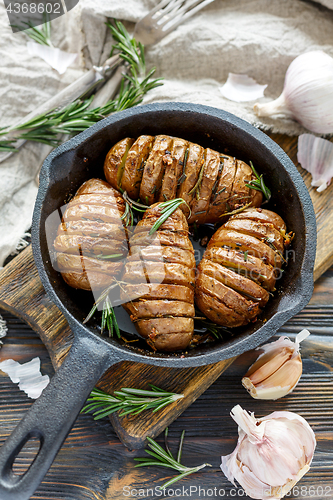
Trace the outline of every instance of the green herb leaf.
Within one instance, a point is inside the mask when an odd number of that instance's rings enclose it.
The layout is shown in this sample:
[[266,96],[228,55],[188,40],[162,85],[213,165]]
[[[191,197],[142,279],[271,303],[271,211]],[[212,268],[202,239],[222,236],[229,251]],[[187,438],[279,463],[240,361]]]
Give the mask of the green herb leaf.
[[117,411],[121,411],[120,416],[131,414],[137,415],[143,411],[151,409],[155,411],[184,397],[184,395],[165,391],[164,390],[151,385],[152,391],[130,388],[123,388],[119,391],[115,391],[114,395],[110,395],[99,389],[94,389],[87,400],[87,405],[80,411],[83,413],[93,412],[95,420],[103,418]]
[[[16,151],[15,142],[20,139],[38,142],[53,146],[57,146],[61,141],[61,135],[66,134],[73,136],[85,130],[92,125],[103,119],[111,113],[117,112],[132,107],[141,103],[145,94],[155,87],[162,85],[162,79],[153,79],[154,68],[147,72],[145,64],[144,47],[131,38],[122,23],[115,21],[115,26],[107,23],[116,42],[112,49],[119,51],[119,55],[126,63],[126,72],[123,76],[118,95],[103,106],[90,109],[94,96],[87,99],[79,99],[69,104],[61,110],[53,110],[37,117],[15,128],[4,127],[4,131],[0,135],[7,135],[6,139],[0,141],[0,151]],[[25,32],[39,43],[50,45],[50,24],[47,18],[41,30],[29,25],[30,29]],[[18,130],[23,131],[10,140],[9,133]],[[133,219],[129,213],[129,225]]]
[[180,474],[171,479],[158,488],[161,490],[191,474],[197,472],[203,468],[211,465],[206,463],[195,467],[186,467],[180,463],[185,432],[183,429],[182,433],[177,456],[177,460],[174,459],[167,443],[168,427],[165,431],[165,441],[166,451],[155,441],[151,438],[147,436],[148,445],[149,449],[145,449],[145,452],[154,457],[157,460],[152,460],[148,458],[144,457],[135,458],[134,461],[141,462],[134,467],[151,466],[156,466],[168,467],[180,472]]
[[160,203],[158,207],[161,208],[161,215],[157,221],[156,221],[152,227],[149,232],[149,235],[151,235],[158,230],[163,223],[167,220],[170,215],[175,212],[180,205],[184,203],[190,208],[185,201],[181,198],[177,198],[175,199]]

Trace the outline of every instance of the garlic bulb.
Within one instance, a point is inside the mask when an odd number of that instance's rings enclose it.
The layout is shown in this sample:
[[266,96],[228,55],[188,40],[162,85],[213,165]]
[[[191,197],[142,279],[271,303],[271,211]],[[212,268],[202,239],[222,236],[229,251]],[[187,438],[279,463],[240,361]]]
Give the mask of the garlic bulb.
[[250,414],[237,405],[231,410],[231,416],[238,425],[239,438],[236,448],[230,455],[221,457],[222,461],[221,468],[226,477],[236,486],[235,479],[241,486],[247,495],[252,498],[264,500],[278,500],[284,497],[303,476],[309,470],[316,444],[314,433],[305,419],[295,413],[284,411],[275,412],[261,419],[255,419],[254,414]]
[[326,134],[333,133],[333,58],[321,51],[311,51],[297,57],[290,65],[286,73],[284,87],[282,94],[275,100],[270,103],[254,104],[254,110],[257,115],[262,117],[264,116],[281,115],[285,117],[293,118],[306,128],[313,132],[321,134]]
[[275,400],[280,398],[290,393],[296,386],[302,374],[302,361],[299,351],[301,342],[311,334],[308,330],[302,330],[296,337],[293,343],[289,338],[282,336],[276,341],[265,345],[256,349],[263,351],[242,379],[242,384],[248,391],[252,397],[256,399]]

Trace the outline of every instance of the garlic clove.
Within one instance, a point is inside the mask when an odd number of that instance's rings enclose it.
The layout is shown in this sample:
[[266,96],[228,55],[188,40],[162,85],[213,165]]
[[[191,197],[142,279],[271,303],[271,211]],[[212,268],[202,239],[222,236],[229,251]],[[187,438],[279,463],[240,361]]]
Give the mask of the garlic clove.
[[316,444],[315,436],[311,428],[304,418],[294,413],[286,411],[276,412],[260,419],[255,419],[254,414],[250,414],[237,405],[231,410],[231,416],[238,425],[238,440],[236,448],[230,455],[222,457],[221,469],[228,479],[236,486],[236,480],[241,486],[247,495],[253,498],[261,500],[278,500],[287,494],[304,475],[309,470]]
[[275,353],[269,353],[265,356],[259,359],[251,368],[251,372],[246,374],[245,377],[248,377],[254,385],[258,384],[263,381],[269,377],[274,373],[287,361],[292,357],[293,352],[292,348],[285,347]]
[[271,400],[276,400],[290,393],[296,386],[302,374],[302,361],[300,355],[295,358],[286,360],[284,364],[280,366],[278,370],[277,370],[268,377],[256,384],[250,378],[245,377],[241,380],[243,385],[254,399]]
[[225,84],[221,87],[219,89],[223,96],[232,101],[239,102],[243,102],[252,101],[260,98],[264,96],[264,91],[268,85],[262,85],[258,84],[255,80],[244,74],[237,74],[229,73],[228,78]]
[[297,158],[302,167],[312,175],[312,180],[311,185],[318,187],[317,191],[320,192],[324,190],[330,183],[333,176],[333,143],[327,140],[315,136],[311,134],[304,134],[299,136]]
[[242,384],[254,399],[275,400],[285,396],[291,392],[296,386],[302,374],[302,361],[299,352],[299,344],[311,333],[307,330],[302,330],[296,337],[294,343],[286,337],[280,337],[277,341],[264,345],[258,349],[264,351],[251,366],[248,371],[242,379]]

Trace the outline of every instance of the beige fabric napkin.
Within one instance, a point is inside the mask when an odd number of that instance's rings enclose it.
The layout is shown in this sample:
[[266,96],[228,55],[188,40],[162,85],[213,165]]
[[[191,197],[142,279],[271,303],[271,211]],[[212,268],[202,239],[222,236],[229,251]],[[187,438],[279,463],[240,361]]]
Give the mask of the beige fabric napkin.
[[[275,98],[282,92],[285,72],[291,61],[298,55],[306,51],[320,49],[333,56],[333,11],[325,7],[332,7],[333,0],[320,0],[323,5],[299,0],[217,0],[154,46],[146,48],[147,67],[156,66],[156,75],[165,78],[163,86],[153,90],[145,97],[144,102],[180,101],[206,104],[230,111],[253,124],[267,130],[290,134],[299,134],[304,130],[292,120],[259,120],[252,111],[253,103],[235,103],[224,98],[220,91],[230,72],[247,74],[261,84],[267,84],[264,100]],[[102,62],[107,58],[111,43],[111,37],[104,23],[107,17],[123,20],[129,29],[156,4],[158,0],[111,0],[80,0],[79,4],[68,14],[52,22],[54,44],[64,50],[82,53],[78,67],[68,69],[62,77],[41,60],[29,56],[26,47],[26,37],[21,33],[13,35],[9,27],[3,3],[0,3],[0,30],[3,35],[0,40],[0,127],[9,124],[30,111],[79,76],[85,69]],[[41,162],[48,151],[47,147],[29,143],[19,153],[0,165],[0,266],[7,254],[13,251],[21,235],[29,228],[37,187],[34,180]]]

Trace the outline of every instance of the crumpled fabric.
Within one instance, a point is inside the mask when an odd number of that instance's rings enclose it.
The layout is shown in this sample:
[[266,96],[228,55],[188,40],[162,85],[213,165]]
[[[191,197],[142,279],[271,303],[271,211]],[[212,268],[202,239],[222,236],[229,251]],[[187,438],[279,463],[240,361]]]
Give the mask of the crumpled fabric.
[[[333,57],[333,0],[321,0],[319,4],[302,0],[236,0],[216,0],[155,45],[146,48],[147,67],[156,66],[156,77],[164,77],[164,85],[153,90],[145,96],[143,103],[173,101],[199,103],[220,108],[235,114],[262,129],[293,135],[304,133],[304,129],[294,121],[287,119],[258,118],[253,112],[253,103],[235,103],[224,98],[220,91],[230,72],[247,74],[261,84],[268,84],[263,101],[274,99],[279,96],[283,88],[285,72],[293,59],[305,51],[321,49]],[[22,33],[13,34],[9,27],[4,5],[0,2],[0,28],[2,36],[0,40],[0,126],[10,125],[77,78],[92,65],[101,64],[107,59],[112,42],[109,31],[105,24],[106,18],[115,18],[124,21],[129,31],[133,30],[135,23],[157,4],[157,0],[111,0],[80,0],[79,4],[66,15],[52,21],[52,41],[60,49],[81,54],[75,67],[69,68],[64,75],[60,76],[39,58],[29,56],[26,46],[27,37]],[[51,149],[46,146],[28,143],[18,153],[0,165],[0,267],[8,254],[14,250],[21,235],[30,227],[37,186],[35,179],[43,160]]]

